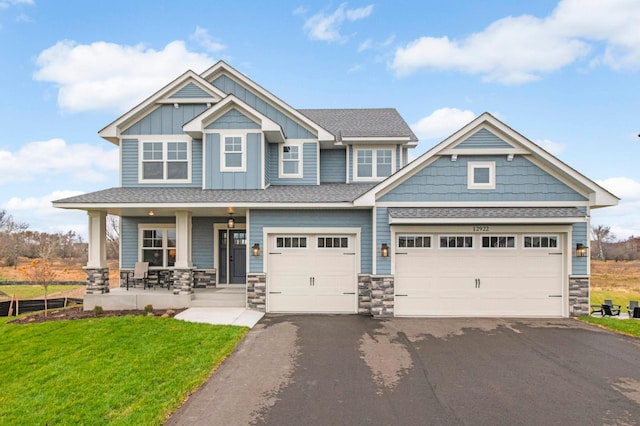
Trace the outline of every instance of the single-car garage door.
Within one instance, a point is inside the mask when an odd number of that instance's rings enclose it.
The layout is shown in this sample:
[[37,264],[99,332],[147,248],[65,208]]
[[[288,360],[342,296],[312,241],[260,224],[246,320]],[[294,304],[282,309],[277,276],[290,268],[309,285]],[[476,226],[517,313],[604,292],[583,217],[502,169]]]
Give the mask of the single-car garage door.
[[502,233],[498,235],[434,234],[409,233],[397,235],[395,250],[395,314],[401,316],[543,316],[562,316],[564,306],[562,235]]
[[320,312],[353,313],[357,312],[356,242],[355,235],[331,234],[306,234],[302,235],[290,234],[269,235],[268,249],[267,288],[267,309],[271,312]]

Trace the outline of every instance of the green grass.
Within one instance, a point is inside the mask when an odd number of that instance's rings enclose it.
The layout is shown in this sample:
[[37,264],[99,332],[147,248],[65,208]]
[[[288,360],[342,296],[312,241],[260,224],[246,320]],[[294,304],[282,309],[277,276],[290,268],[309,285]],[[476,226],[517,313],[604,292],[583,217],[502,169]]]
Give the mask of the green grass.
[[[19,299],[28,299],[42,297],[44,296],[44,287],[40,285],[32,285],[0,285],[0,291],[10,297],[14,296]],[[58,292],[69,291],[84,287],[81,285],[56,285],[52,284],[48,286],[48,295]]]
[[247,331],[246,327],[218,326],[186,322],[168,318],[137,316],[127,316],[51,322],[25,325],[7,324],[7,318],[0,319],[0,369],[1,373],[0,416],[3,424],[112,424],[125,425],[162,424],[169,414],[179,407],[187,395],[199,387],[211,373],[231,352]]
[[625,312],[630,300],[640,301],[640,292],[636,291],[628,291],[602,290],[594,290],[592,289],[590,293],[590,304],[602,304],[605,299],[610,299],[616,305],[620,305],[624,313]]
[[627,320],[616,318],[605,318],[587,316],[579,318],[581,320],[587,323],[598,325],[605,328],[621,333],[636,337],[640,337],[640,320],[632,319]]

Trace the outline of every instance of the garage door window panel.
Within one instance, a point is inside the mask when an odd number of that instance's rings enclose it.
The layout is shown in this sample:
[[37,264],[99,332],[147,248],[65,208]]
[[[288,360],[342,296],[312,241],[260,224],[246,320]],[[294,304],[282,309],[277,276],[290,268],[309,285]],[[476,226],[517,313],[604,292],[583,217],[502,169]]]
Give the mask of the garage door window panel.
[[523,247],[526,249],[533,249],[538,248],[542,249],[553,248],[558,248],[558,236],[554,235],[525,235],[523,238]]
[[440,248],[473,248],[473,236],[461,235],[441,235],[439,238]]
[[515,236],[503,236],[505,235],[497,236],[494,235],[490,236],[482,236],[482,243],[481,247],[484,249],[515,249]]
[[324,236],[317,238],[317,247],[321,249],[328,249],[332,248],[341,249],[349,248],[349,237],[340,237]]
[[276,247],[279,248],[304,249],[307,247],[307,237],[302,236],[277,236],[276,239]]
[[431,236],[425,235],[399,235],[398,238],[398,243],[397,248],[405,249],[408,248],[431,248]]

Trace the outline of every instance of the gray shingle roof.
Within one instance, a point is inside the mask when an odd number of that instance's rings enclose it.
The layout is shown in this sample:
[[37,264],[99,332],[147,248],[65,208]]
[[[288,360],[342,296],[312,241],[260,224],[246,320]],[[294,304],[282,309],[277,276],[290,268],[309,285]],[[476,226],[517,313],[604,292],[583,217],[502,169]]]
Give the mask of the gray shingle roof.
[[580,209],[572,207],[556,207],[552,208],[540,207],[517,207],[505,208],[491,207],[469,208],[455,208],[442,207],[438,208],[389,208],[389,215],[394,218],[498,218],[560,218],[583,217],[586,215]]
[[379,109],[299,109],[300,112],[330,132],[340,140],[343,137],[408,137],[414,142],[418,140],[416,136],[395,108],[381,108]]
[[112,188],[54,201],[58,205],[62,207],[66,204],[129,204],[142,203],[146,204],[181,203],[187,203],[196,205],[200,203],[325,203],[350,202],[374,186],[374,184],[321,184],[323,185],[271,186],[264,190],[205,190],[198,188],[127,187],[123,188]]

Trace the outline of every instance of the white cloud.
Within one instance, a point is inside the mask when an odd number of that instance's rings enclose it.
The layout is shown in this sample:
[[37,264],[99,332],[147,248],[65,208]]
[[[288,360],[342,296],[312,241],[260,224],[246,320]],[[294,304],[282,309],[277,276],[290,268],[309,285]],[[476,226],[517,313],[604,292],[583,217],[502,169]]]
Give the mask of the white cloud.
[[346,9],[347,3],[343,3],[332,13],[327,15],[325,12],[319,12],[307,19],[304,24],[304,28],[308,33],[309,38],[313,40],[318,40],[330,42],[341,42],[346,41],[346,37],[340,34],[341,25],[346,21],[354,21],[363,19],[371,15],[374,6],[372,4],[362,8],[350,9]]
[[640,236],[640,215],[637,214],[640,209],[640,183],[630,178],[624,177],[614,177],[596,182],[621,199],[617,206],[592,210],[591,215],[592,219],[590,224],[609,226],[617,239],[624,240],[631,236]]
[[50,179],[56,176],[64,176],[82,181],[102,182],[117,173],[119,161],[117,148],[108,148],[95,146],[87,144],[68,144],[62,139],[55,138],[50,140],[27,143],[15,152],[0,150],[0,168],[3,172],[3,178],[0,182],[0,185],[45,179]]
[[557,155],[561,153],[566,149],[566,145],[559,143],[554,142],[550,140],[545,139],[541,140],[533,141],[538,145],[553,155]]
[[148,49],[143,45],[129,46],[103,42],[96,42],[89,44],[79,44],[68,40],[59,42],[41,52],[36,59],[37,71],[33,74],[36,80],[50,82],[58,87],[58,104],[62,109],[73,112],[93,110],[114,110],[120,112],[130,109],[161,87],[188,69],[200,72],[212,65],[213,59],[207,55],[188,51],[182,41],[175,41],[168,44],[161,50]]
[[2,208],[11,211],[40,211],[48,215],[64,213],[64,210],[55,208],[52,207],[52,201],[75,196],[82,194],[82,192],[69,190],[59,190],[41,197],[29,197],[25,198],[15,197],[10,198],[7,202],[3,204]]
[[372,40],[370,39],[368,39],[366,40],[360,44],[357,50],[359,53],[364,51],[370,49],[372,45]]
[[13,6],[22,5],[27,5],[32,6],[36,3],[32,0],[0,0],[0,9],[6,9]]
[[215,39],[209,34],[208,30],[201,27],[197,26],[194,32],[190,37],[192,39],[202,46],[205,49],[210,52],[217,52],[226,49],[226,46]]
[[640,33],[637,29],[637,24],[640,20],[640,2],[633,0],[563,0],[550,15],[542,19],[528,15],[504,18],[494,22],[482,31],[460,39],[424,36],[412,41],[397,49],[391,67],[398,76],[404,76],[422,69],[440,71],[449,70],[482,75],[483,80],[505,84],[521,84],[539,79],[543,75],[557,70],[587,56],[598,49],[600,43],[605,46],[597,62],[601,62],[615,69],[640,67]]
[[629,201],[640,202],[640,183],[632,179],[625,177],[614,177],[596,182],[600,185],[618,197],[625,201]]
[[429,115],[421,119],[410,127],[420,140],[429,139],[444,138],[450,135],[474,119],[476,115],[471,111],[445,107],[434,111]]

